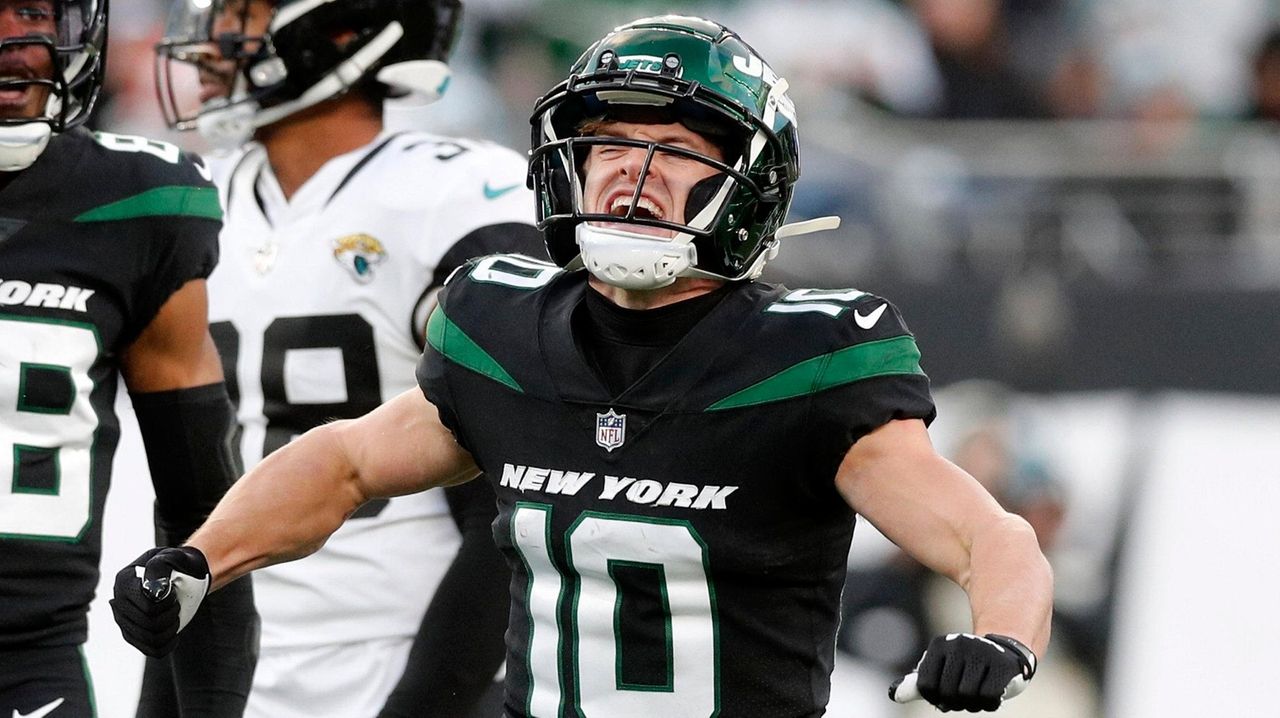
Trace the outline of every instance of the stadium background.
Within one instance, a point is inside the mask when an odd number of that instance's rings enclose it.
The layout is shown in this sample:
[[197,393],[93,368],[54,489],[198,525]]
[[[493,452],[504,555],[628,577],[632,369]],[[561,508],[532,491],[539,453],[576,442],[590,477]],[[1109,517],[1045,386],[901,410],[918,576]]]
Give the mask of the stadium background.
[[[934,441],[949,454],[981,427],[991,427],[1021,470],[1005,472],[1009,502],[1048,497],[1059,510],[1048,552],[1056,572],[1059,622],[1044,676],[1001,715],[1128,718],[1277,717],[1280,711],[1268,700],[1270,647],[1280,644],[1280,371],[1280,123],[1280,42],[1272,37],[1280,6],[1269,0],[761,0],[675,3],[547,0],[469,0],[449,98],[435,107],[398,109],[396,121],[526,147],[528,108],[565,71],[576,52],[615,23],[667,10],[705,14],[739,30],[790,83],[800,118],[804,169],[792,217],[841,214],[840,231],[789,241],[768,276],[791,286],[856,287],[894,299],[916,334],[941,404]],[[106,517],[103,584],[92,614],[88,652],[103,718],[132,715],[141,658],[121,641],[105,604],[111,573],[151,544],[149,492],[137,436],[126,433]],[[99,128],[166,139],[203,152],[196,138],[169,133],[159,121],[151,83],[152,45],[162,34],[166,5],[149,0],[116,0],[111,23],[110,94],[94,120]],[[841,644],[863,655],[841,654],[829,716],[906,716],[882,697],[892,660],[874,655],[907,644],[891,615],[870,612],[849,617]],[[866,575],[894,562],[893,550],[864,525],[855,537],[853,575]],[[931,616],[955,614],[954,596],[928,589]]]

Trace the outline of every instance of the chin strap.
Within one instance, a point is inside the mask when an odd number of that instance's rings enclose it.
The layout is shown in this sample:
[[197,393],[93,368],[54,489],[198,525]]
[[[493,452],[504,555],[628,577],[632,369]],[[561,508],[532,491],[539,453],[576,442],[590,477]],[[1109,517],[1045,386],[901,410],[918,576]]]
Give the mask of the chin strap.
[[743,274],[743,278],[750,280],[756,279],[762,274],[765,264],[778,256],[780,245],[780,241],[784,239],[819,232],[837,229],[842,222],[838,216],[826,216],[809,220],[782,225],[775,233],[774,238],[756,260],[749,270]]
[[[255,129],[275,123],[295,113],[320,103],[355,85],[405,34],[400,22],[392,22],[351,57],[340,64],[296,99],[263,109],[256,101],[237,101],[220,108],[204,112],[197,118],[197,129],[203,137],[218,148],[231,149],[249,141]],[[410,68],[389,73],[387,82],[416,93],[435,77],[436,99],[448,84],[448,69],[444,66],[444,76],[440,77],[437,68]],[[260,84],[283,81],[287,72],[277,57],[250,68],[250,75],[259,74],[263,80]],[[397,66],[391,65],[379,72],[378,80],[382,80],[382,73]]]
[[447,64],[437,60],[415,60],[392,64],[380,69],[376,75],[378,81],[397,89],[408,92],[407,96],[390,100],[396,104],[411,105],[427,105],[435,102],[442,98],[450,83],[451,73]]
[[28,122],[20,125],[0,126],[0,172],[13,172],[23,170],[31,166],[45,149],[52,135],[52,128],[45,122]]
[[292,114],[320,103],[355,85],[379,59],[383,57],[405,34],[399,22],[392,22],[351,57],[340,64],[336,68],[294,100],[263,109],[256,114],[255,127],[267,126]]
[[387,65],[376,74],[376,80],[405,93],[399,96],[390,96],[383,100],[383,112],[384,126],[391,131],[429,129],[432,125],[433,105],[442,97],[450,82],[450,70],[444,62],[433,60],[416,60]]
[[777,240],[814,233],[821,231],[835,230],[841,225],[841,219],[837,216],[826,216],[809,220],[781,225],[774,235]]
[[[686,276],[726,279],[697,269],[697,252],[689,234],[680,234],[670,239],[593,226],[583,223],[576,227],[577,240],[581,253],[566,269],[573,269],[578,262],[600,280],[617,287],[632,290],[650,290],[670,285],[677,277]],[[827,216],[783,225],[750,267],[740,278],[754,280],[760,276],[766,263],[777,256],[781,239],[837,229],[841,222],[839,217]]]

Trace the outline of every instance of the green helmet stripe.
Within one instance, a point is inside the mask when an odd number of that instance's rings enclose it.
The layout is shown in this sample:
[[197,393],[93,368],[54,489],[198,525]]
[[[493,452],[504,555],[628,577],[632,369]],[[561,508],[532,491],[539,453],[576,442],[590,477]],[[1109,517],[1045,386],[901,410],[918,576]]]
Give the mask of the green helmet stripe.
[[805,396],[872,377],[924,373],[919,364],[920,354],[912,336],[906,335],[887,339],[859,344],[799,362],[778,373],[712,404],[706,411],[714,411],[739,408]]

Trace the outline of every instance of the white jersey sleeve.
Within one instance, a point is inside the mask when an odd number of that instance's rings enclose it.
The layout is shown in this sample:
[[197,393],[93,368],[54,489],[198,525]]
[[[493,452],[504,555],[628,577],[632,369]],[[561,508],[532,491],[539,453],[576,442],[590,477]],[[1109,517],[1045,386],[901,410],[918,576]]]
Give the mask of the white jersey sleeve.
[[[390,204],[421,209],[424,205],[432,208],[429,214],[431,240],[418,243],[414,248],[421,265],[435,267],[431,281],[415,306],[413,331],[416,344],[421,349],[426,319],[434,305],[434,293],[453,270],[472,257],[496,253],[522,253],[546,259],[546,250],[541,235],[530,226],[534,219],[535,197],[526,185],[527,163],[524,157],[511,150],[492,143],[441,137],[424,133],[405,133],[398,144],[400,151],[417,159],[400,167],[406,171],[397,182],[388,183],[388,189],[395,188],[383,201]],[[441,180],[429,183],[407,170],[429,164]]]
[[475,143],[448,162],[457,163],[450,175],[453,179],[440,198],[439,224],[436,229],[442,237],[454,237],[453,245],[484,227],[520,223],[527,224],[533,221],[535,197],[527,185],[527,163],[523,157],[508,149],[490,144]]

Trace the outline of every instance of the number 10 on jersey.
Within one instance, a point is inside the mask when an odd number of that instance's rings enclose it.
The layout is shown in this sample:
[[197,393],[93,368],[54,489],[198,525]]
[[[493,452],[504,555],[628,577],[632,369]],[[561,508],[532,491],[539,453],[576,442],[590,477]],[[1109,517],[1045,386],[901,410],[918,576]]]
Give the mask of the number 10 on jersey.
[[[552,560],[551,506],[521,502],[511,518],[512,539],[529,575],[525,598],[529,622],[527,711],[530,716],[560,716],[564,707],[566,682],[561,673],[563,653],[569,650],[580,715],[590,718],[624,716],[716,716],[719,706],[719,652],[714,589],[708,577],[706,546],[688,522],[586,512],[565,532],[565,561],[577,583],[567,579]],[[627,609],[636,596],[628,596],[623,575],[648,575],[660,609],[637,612]],[[627,625],[638,618],[648,624],[639,631],[648,637],[640,647],[631,638],[638,634]],[[559,616],[568,605],[570,625],[562,625]],[[628,666],[642,665],[642,681]]]

